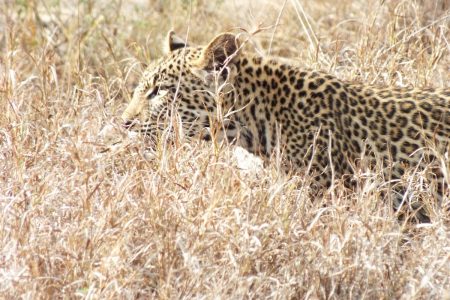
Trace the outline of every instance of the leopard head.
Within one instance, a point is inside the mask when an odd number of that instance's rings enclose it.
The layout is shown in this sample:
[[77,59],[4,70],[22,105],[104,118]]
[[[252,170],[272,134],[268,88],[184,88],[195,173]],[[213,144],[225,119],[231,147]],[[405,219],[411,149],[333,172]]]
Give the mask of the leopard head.
[[207,45],[203,47],[191,47],[172,31],[168,33],[164,56],[150,64],[134,92],[132,99],[122,115],[123,123],[125,127],[151,136],[158,130],[176,121],[180,121],[187,136],[193,136],[201,132],[204,128],[209,126],[212,117],[216,116],[218,105],[218,95],[227,91],[223,87],[232,83],[234,69],[233,64],[239,54],[239,43],[234,35],[230,33],[224,33],[217,36]]

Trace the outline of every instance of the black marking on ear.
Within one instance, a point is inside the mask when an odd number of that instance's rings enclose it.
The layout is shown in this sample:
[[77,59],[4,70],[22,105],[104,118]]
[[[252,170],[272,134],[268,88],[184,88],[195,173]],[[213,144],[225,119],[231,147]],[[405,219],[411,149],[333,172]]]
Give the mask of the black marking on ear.
[[225,80],[227,79],[229,74],[229,70],[226,68],[224,68],[221,73],[221,75],[220,73],[222,79]]
[[169,47],[170,49],[170,51],[174,51],[182,48],[184,48],[188,45],[185,43],[171,43]]
[[188,47],[188,45],[186,41],[182,38],[176,35],[177,34],[173,31],[169,31],[167,35],[167,41],[165,50],[167,51],[167,48],[170,52],[183,48]]

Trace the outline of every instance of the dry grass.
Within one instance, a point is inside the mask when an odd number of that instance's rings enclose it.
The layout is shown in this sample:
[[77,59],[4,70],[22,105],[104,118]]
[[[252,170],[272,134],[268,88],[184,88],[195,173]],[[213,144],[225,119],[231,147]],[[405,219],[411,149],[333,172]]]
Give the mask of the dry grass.
[[[450,73],[450,4],[447,0],[415,1],[260,1],[10,1],[0,3],[0,106],[0,290],[1,298],[80,298],[99,299],[122,298],[301,298],[450,299],[450,221],[444,210],[434,209],[431,224],[416,226],[399,222],[380,193],[383,178],[375,172],[362,171],[356,176],[360,183],[354,193],[338,185],[321,198],[312,199],[308,196],[309,182],[306,176],[282,176],[276,162],[264,168],[240,170],[230,148],[209,143],[184,142],[160,147],[154,152],[148,152],[140,137],[130,138],[118,126],[117,118],[128,101],[145,63],[159,55],[161,41],[168,29],[174,28],[184,35],[189,30],[189,40],[202,45],[219,32],[239,27],[252,31],[260,26],[269,28],[252,38],[252,47],[263,53],[295,58],[304,65],[329,71],[344,79],[401,86],[448,86]],[[106,126],[125,141],[112,151],[101,153],[107,141],[101,132]],[[443,158],[443,170],[448,173],[449,158]]]

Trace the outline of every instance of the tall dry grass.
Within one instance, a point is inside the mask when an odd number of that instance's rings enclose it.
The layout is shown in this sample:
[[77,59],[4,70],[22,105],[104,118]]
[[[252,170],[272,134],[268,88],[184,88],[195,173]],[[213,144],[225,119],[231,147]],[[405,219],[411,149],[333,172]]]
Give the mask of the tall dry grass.
[[[450,234],[448,213],[436,206],[432,212],[432,224],[421,225],[399,222],[381,192],[384,186],[382,177],[377,171],[361,170],[355,175],[359,186],[352,192],[338,184],[321,198],[312,199],[309,195],[310,178],[300,175],[286,176],[278,172],[277,158],[269,166],[244,168],[241,156],[234,155],[235,148],[209,143],[179,141],[150,151],[141,137],[130,137],[121,129],[117,117],[125,107],[146,63],[160,55],[161,42],[168,29],[174,28],[194,43],[203,44],[221,31],[266,29],[251,38],[251,51],[296,59],[302,65],[329,71],[344,79],[382,85],[448,87],[450,76],[449,2],[445,0],[427,1],[298,1],[209,1],[205,0],[159,1],[6,1],[0,2],[0,210],[0,296],[5,299],[87,298],[92,299],[169,298],[297,298],[450,299]],[[102,151],[111,144],[111,131],[113,139],[123,141],[108,151]],[[409,193],[428,193],[412,183]],[[403,180],[420,180],[421,174],[412,174]],[[443,171],[448,172],[449,158],[443,157]]]

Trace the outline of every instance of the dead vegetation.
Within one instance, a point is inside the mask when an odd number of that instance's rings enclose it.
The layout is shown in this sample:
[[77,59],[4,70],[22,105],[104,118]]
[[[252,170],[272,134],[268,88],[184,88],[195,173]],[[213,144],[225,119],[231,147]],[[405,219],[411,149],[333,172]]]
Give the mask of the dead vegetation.
[[[5,299],[74,298],[104,299],[159,298],[291,298],[324,299],[359,298],[444,299],[450,297],[450,234],[448,213],[438,207],[433,211],[431,224],[419,225],[399,222],[381,193],[383,179],[379,172],[362,170],[355,176],[359,183],[356,191],[348,191],[338,183],[324,197],[313,199],[308,195],[310,182],[306,176],[285,176],[278,172],[277,160],[264,168],[240,169],[232,148],[209,143],[179,141],[173,145],[164,144],[150,153],[141,137],[128,137],[117,121],[146,63],[160,54],[161,40],[171,27],[194,43],[202,44],[218,33],[227,30],[264,30],[251,38],[251,48],[262,53],[296,59],[303,65],[332,72],[341,78],[382,85],[448,87],[450,80],[450,4],[447,0],[424,1],[217,1],[7,1],[0,3],[0,109],[0,296]],[[106,152],[102,152],[108,141],[101,130],[108,127],[123,143]],[[442,170],[448,174],[449,158],[443,157]],[[411,193],[426,193],[411,183]],[[412,174],[404,180],[420,180],[420,174]]]

